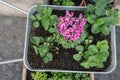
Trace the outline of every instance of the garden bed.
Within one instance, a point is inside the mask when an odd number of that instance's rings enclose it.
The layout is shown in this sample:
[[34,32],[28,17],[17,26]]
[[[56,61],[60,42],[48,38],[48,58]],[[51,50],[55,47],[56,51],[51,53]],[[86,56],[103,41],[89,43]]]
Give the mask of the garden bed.
[[[93,72],[98,73],[96,72],[103,73],[108,73],[112,72],[115,68],[116,64],[116,44],[115,29],[114,25],[118,22],[118,12],[116,9],[112,9],[107,6],[107,2],[103,0],[96,2],[96,6],[91,4],[88,5],[87,8],[83,7],[73,6],[53,6],[49,5],[45,6],[38,5],[31,8],[28,16],[25,45],[25,50],[24,54],[25,54],[24,58],[24,62],[27,68],[30,70],[39,71],[37,70],[46,71],[50,71],[67,72],[83,72],[81,71],[88,72]],[[102,2],[103,6],[100,6]]]
[[[77,62],[72,58],[74,53],[78,53],[74,50],[76,49],[65,49],[60,45],[58,45],[59,50],[57,55],[55,52],[52,52],[54,57],[53,56],[53,60],[47,64],[45,64],[39,56],[35,55],[34,49],[32,48],[32,44],[30,44],[28,48],[28,60],[31,67],[35,69],[49,69],[53,70],[54,69],[59,70],[57,69],[62,70],[70,70],[79,71],[77,70],[82,71],[103,71],[105,70],[110,66],[111,62],[111,47],[110,45],[112,44],[109,44],[110,49],[109,50],[110,54],[109,57],[108,57],[106,62],[104,62],[104,68],[98,68],[94,67],[89,69],[85,69],[84,67],[80,66],[80,62]],[[34,36],[33,35],[46,37],[52,35],[48,33],[42,28],[38,28],[36,29],[32,27],[31,27],[30,37]],[[106,40],[110,42],[108,43],[111,43],[110,35],[106,36],[105,36],[101,34],[96,34],[98,35],[93,35],[93,37],[95,37],[92,43],[93,44],[95,45],[97,42],[98,41]],[[53,15],[57,15],[58,17],[60,16],[64,16],[65,14],[65,10],[53,10],[52,16]],[[80,12],[81,14],[81,11],[73,11],[75,16],[78,17],[79,15]],[[92,35],[90,29],[91,31],[91,27],[89,30],[88,28],[88,34]],[[53,45],[56,46],[56,44]],[[40,26],[42,26],[41,24]]]

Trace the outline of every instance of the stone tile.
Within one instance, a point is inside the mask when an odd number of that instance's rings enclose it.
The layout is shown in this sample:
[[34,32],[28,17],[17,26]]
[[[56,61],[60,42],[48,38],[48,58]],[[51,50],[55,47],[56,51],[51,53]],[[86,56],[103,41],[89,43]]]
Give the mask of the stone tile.
[[7,60],[18,59],[23,57],[24,47],[25,34],[26,24],[26,18],[12,17],[10,17],[0,16],[0,54],[2,54],[2,55],[4,58],[1,57],[1,55],[0,55],[0,59],[4,60],[3,59],[5,60],[3,61]]
[[23,64],[22,62],[16,62],[18,63],[13,63],[2,65],[0,65],[0,80],[21,80],[22,74],[22,70],[23,66],[22,68]]

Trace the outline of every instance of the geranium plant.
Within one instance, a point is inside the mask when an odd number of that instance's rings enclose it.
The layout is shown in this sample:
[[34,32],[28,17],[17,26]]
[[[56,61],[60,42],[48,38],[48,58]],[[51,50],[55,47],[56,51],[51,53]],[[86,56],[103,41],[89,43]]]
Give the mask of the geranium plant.
[[[107,62],[110,58],[111,53],[110,40],[110,26],[114,25],[117,23],[118,19],[118,14],[116,9],[107,8],[107,2],[104,0],[96,0],[96,5],[88,4],[86,11],[82,11],[64,10],[65,11],[52,9],[51,7],[42,7],[39,5],[37,5],[36,12],[32,15],[30,17],[31,23],[32,25],[30,37],[29,39],[30,43],[28,52],[31,52],[31,55],[35,54],[36,61],[42,63],[39,65],[39,64],[36,66],[41,66],[43,68],[52,68],[56,67],[57,64],[58,68],[63,69],[71,69],[74,67],[75,70],[79,70],[81,68],[86,70],[90,69],[94,70],[94,68],[98,70],[110,65],[111,64],[106,65]],[[58,66],[59,62],[60,63],[62,67]],[[34,63],[29,64],[33,66]],[[101,5],[102,2],[102,7]],[[71,65],[74,64],[76,65]]]

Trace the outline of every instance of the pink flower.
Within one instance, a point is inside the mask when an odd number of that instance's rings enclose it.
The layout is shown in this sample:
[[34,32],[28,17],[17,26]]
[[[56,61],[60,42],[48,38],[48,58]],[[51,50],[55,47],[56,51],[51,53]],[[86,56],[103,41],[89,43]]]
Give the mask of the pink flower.
[[74,41],[80,38],[82,31],[83,33],[83,28],[86,22],[86,19],[85,18],[81,18],[83,17],[81,12],[78,18],[76,17],[72,17],[74,16],[73,12],[66,11],[66,15],[64,17],[60,16],[58,20],[58,30],[62,36],[66,39],[71,39],[69,40]]

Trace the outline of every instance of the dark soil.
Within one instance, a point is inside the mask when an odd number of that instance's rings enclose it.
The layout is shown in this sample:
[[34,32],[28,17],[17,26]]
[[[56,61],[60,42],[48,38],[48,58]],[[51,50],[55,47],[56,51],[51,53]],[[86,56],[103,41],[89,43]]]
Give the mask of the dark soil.
[[[75,50],[73,49],[67,49],[67,50],[63,48],[60,45],[59,48],[59,54],[57,54],[53,53],[53,61],[50,62],[46,64],[42,61],[41,57],[36,55],[33,49],[31,44],[29,42],[28,53],[28,60],[31,67],[35,69],[47,69],[62,70],[67,70],[82,71],[103,71],[107,69],[111,63],[111,52],[110,50],[110,55],[107,60],[104,64],[104,68],[99,68],[95,67],[88,69],[83,68],[85,67],[80,66],[80,62],[78,62],[74,60],[73,59],[73,55],[75,52]],[[37,36],[41,36],[45,37],[50,35],[52,35],[48,33],[41,28],[36,29],[32,28],[31,29],[30,36],[36,35]],[[108,40],[109,42],[110,43],[111,43],[110,35],[108,36],[104,36],[100,34],[96,34],[98,35],[94,35],[93,34],[94,38],[93,44],[95,44],[98,42],[96,41],[104,40]],[[55,15],[61,16],[65,15],[65,11],[53,10],[53,13],[51,14],[57,14]],[[75,16],[79,16],[79,13],[82,11],[74,11]],[[89,34],[91,34],[90,30],[88,30]],[[108,45],[111,47],[110,44]]]

